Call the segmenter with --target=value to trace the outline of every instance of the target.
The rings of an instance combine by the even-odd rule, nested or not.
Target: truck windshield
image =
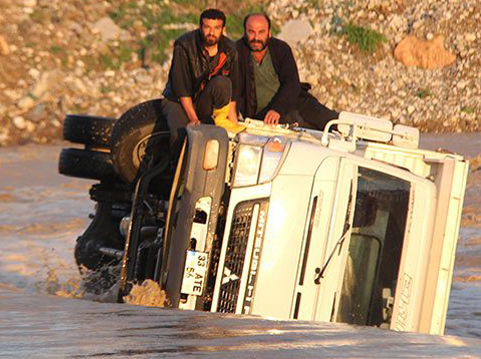
[[[349,249],[337,315],[337,321],[355,324],[389,327],[394,296],[402,251],[411,185],[407,181],[376,171],[360,167],[358,171],[356,200]]]

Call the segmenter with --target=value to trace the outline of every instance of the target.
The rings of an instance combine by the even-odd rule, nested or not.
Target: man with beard
[[[270,19],[264,14],[249,14],[244,20],[244,36],[236,42],[239,58],[239,92],[238,107],[243,116],[263,120],[266,124],[291,123],[298,122],[301,126],[323,130],[328,121],[338,118],[338,113],[319,103],[316,98],[308,93],[309,84],[301,84],[299,78],[298,71],[292,51],[287,43],[279,39],[272,37]]]
[[[223,12],[217,9],[209,9],[202,12],[199,21],[199,28],[184,34],[175,41],[173,57],[166,87],[163,93],[162,110],[171,131],[171,142],[175,143],[179,137],[178,131],[188,125],[195,125],[201,123],[214,123],[234,132],[244,129],[238,123],[235,101],[238,87],[238,59],[234,42],[223,35],[225,28],[226,18]]]

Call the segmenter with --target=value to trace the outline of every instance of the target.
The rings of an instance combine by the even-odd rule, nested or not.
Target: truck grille
[[[234,313],[238,297],[240,284],[240,280],[242,273],[250,228],[252,220],[252,215],[254,203],[244,203],[237,206],[233,217],[227,249],[219,297],[218,312],[230,313]]]
[[[258,201],[252,201],[241,203],[236,207],[233,217],[227,247],[218,299],[217,311],[225,313],[235,313],[239,295],[241,283],[242,273],[244,266],[245,259],[247,256],[250,263],[252,253],[246,253],[252,223],[257,223],[257,219],[252,220],[255,206],[260,204],[264,209],[267,207],[267,200],[263,200],[262,204]],[[251,229],[256,231],[256,228]]]

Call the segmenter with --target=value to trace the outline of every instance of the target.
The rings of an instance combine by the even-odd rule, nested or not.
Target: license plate
[[[202,295],[204,286],[205,279],[207,268],[208,257],[207,253],[200,252],[194,251],[186,251],[186,259],[184,272],[182,284],[181,293],[185,294],[189,294],[198,296]]]

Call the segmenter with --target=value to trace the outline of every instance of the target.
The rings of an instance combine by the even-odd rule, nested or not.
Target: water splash
[[[137,305],[159,307],[169,307],[169,302],[165,292],[158,283],[152,280],[145,280],[142,284],[133,286],[129,294],[123,298],[126,303],[133,305]]]

